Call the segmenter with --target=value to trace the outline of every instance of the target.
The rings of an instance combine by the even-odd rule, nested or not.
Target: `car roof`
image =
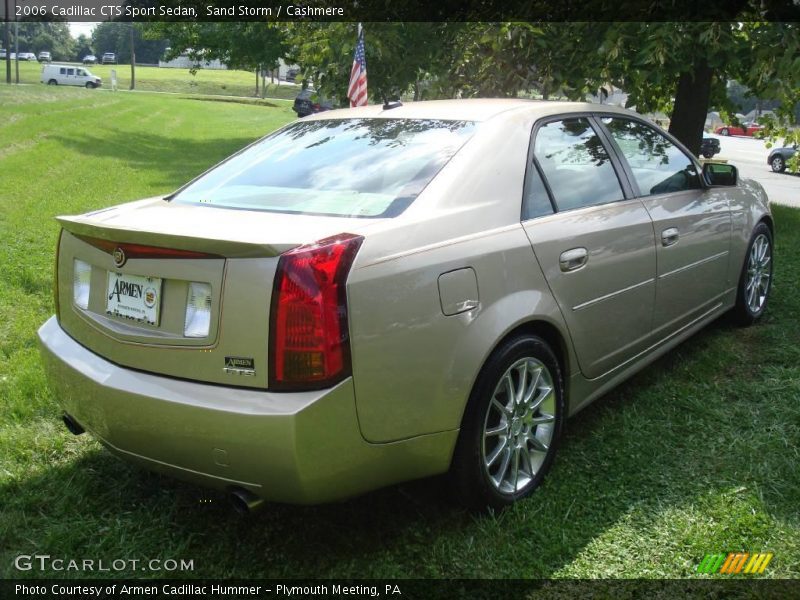
[[[633,114],[629,111],[608,105],[580,102],[550,101],[519,99],[459,99],[455,100],[445,100],[410,102],[394,108],[384,109],[382,104],[377,104],[361,107],[328,111],[307,117],[303,120],[347,119],[354,118],[397,118],[462,120],[480,122],[489,120],[501,114],[519,111],[528,111],[535,112],[537,117],[563,113],[580,112],[605,112],[627,114]]]

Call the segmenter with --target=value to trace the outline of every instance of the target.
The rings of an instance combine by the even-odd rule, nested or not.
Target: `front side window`
[[[646,196],[701,188],[701,183],[695,164],[685,153],[662,134],[646,124],[628,119],[615,117],[604,117],[602,121],[624,156],[629,165],[641,195]]]
[[[554,201],[559,211],[607,203],[623,199],[624,195],[619,181],[606,149],[586,118],[570,118],[548,123],[537,130],[534,145],[534,154],[552,192]]]
[[[183,189],[172,198],[175,202],[232,208],[302,214],[372,218],[396,216],[408,207],[429,182],[461,147],[474,131],[474,123],[465,121],[418,119],[334,119],[296,122],[235,155]]]
[[[77,73],[80,76],[85,76],[86,74],[85,70],[79,69],[78,68]]]

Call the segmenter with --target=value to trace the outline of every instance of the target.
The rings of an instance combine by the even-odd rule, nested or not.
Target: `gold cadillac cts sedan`
[[[699,163],[678,141],[633,112],[602,105],[514,100],[458,100],[368,107],[322,113],[294,122],[242,150],[172,194],[58,219],[62,227],[57,254],[56,313],[38,332],[50,382],[63,407],[65,424],[76,434],[88,430],[115,454],[145,467],[226,491],[242,510],[270,501],[310,504],[335,500],[406,480],[448,472],[459,497],[471,506],[500,508],[532,493],[552,463],[566,419],[728,310],[742,323],[753,323],[765,310],[772,278],[773,222],[765,193],[757,183],[738,179],[735,166]]]

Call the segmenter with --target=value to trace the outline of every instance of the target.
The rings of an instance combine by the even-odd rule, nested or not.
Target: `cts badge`
[[[112,256],[113,256],[114,263],[116,267],[120,267],[124,265],[127,261],[127,257],[124,251],[120,246],[114,249]]]
[[[224,370],[226,373],[240,375],[251,376],[255,376],[255,370],[254,359],[249,357],[240,357],[226,356]]]

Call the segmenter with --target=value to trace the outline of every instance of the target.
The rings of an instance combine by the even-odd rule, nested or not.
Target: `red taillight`
[[[311,389],[327,387],[350,375],[350,353],[345,284],[350,268],[364,238],[350,234],[342,234],[296,248],[280,256],[274,283],[270,316],[269,389]]]

